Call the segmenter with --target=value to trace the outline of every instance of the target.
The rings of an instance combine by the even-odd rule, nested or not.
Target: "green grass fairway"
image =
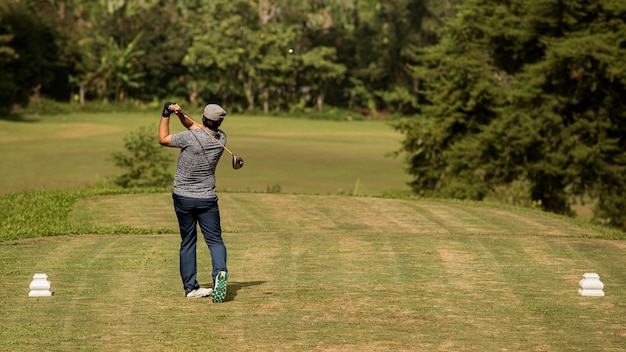
[[[406,183],[411,179],[405,172],[402,158],[390,158],[389,154],[399,149],[402,135],[396,132],[384,121],[317,121],[302,119],[229,115],[222,127],[229,137],[228,146],[231,151],[245,160],[245,167],[239,170],[232,170],[230,157],[226,152],[217,169],[217,186],[220,190],[320,194],[346,194],[373,195],[406,193],[410,190]],[[141,126],[154,126],[155,144],[160,110],[153,113],[108,113],[72,114],[60,116],[27,116],[26,121],[12,121],[0,120],[0,167],[3,171],[0,194],[34,189],[76,188],[105,182],[125,171],[116,167],[110,160],[112,153],[123,150],[123,137]],[[171,171],[174,172],[177,149],[172,148],[168,150],[172,156]],[[172,132],[184,129],[175,118],[171,123]],[[200,112],[188,111],[199,122]]]
[[[92,235],[53,237],[0,243],[0,350],[21,351],[356,351],[623,351],[626,344],[626,241],[606,240],[606,233],[579,226],[567,219],[537,212],[454,202],[332,196],[231,193],[220,193],[225,242],[228,246],[230,279],[226,303],[214,304],[207,299],[185,300],[178,272],[178,234],[148,235]],[[117,226],[177,228],[169,193],[91,197],[83,199],[72,208],[69,221],[76,226]],[[579,297],[577,284],[585,272],[597,272],[605,285],[606,297]],[[28,286],[34,273],[47,272],[56,294],[45,298],[28,298]],[[200,283],[210,285],[210,257],[204,244],[199,247]]]

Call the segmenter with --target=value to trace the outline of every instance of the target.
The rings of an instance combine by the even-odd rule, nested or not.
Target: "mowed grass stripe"
[[[16,345],[30,342],[43,349],[52,351],[74,349],[70,346],[86,345],[107,335],[108,328],[113,327],[132,314],[132,306],[142,296],[137,294],[137,289],[142,283],[135,284],[136,280],[128,279],[128,273],[142,273],[142,267],[135,261],[129,263],[123,256],[129,254],[116,250],[120,243],[114,238],[103,240],[90,235],[79,238],[61,238],[50,240],[37,241],[33,244],[20,246],[20,260],[14,259],[11,264],[22,273],[21,279],[29,278],[33,272],[46,272],[50,274],[53,288],[57,293],[51,300],[54,304],[39,299],[21,300],[28,292],[28,285],[23,282],[4,292],[7,296],[2,299],[7,302],[19,298],[20,304],[7,306],[9,317],[20,317],[19,321],[6,324],[7,332],[21,326],[20,334],[12,336]],[[138,257],[145,261],[149,259],[139,250]],[[124,242],[129,245],[137,241],[130,238]],[[133,270],[129,270],[125,265],[132,265]],[[19,309],[15,315],[9,311]],[[126,298],[120,300],[120,295]]]
[[[424,234],[441,233],[476,234],[527,234],[543,236],[587,237],[602,237],[602,233],[576,225],[568,219],[537,211],[517,209],[507,209],[495,206],[428,200],[412,200],[358,197],[237,193],[219,193],[223,231],[228,232],[258,232],[316,234],[322,231],[343,231],[359,233],[390,233]],[[78,228],[129,226],[140,228],[162,228],[177,229],[176,218],[173,211],[170,193],[154,194],[99,196],[83,199],[73,207],[70,217],[70,223]]]
[[[134,200],[116,196],[90,198],[79,206],[82,216],[73,213],[70,220],[77,226],[86,226],[97,218],[100,226],[115,226],[122,213],[128,214],[127,222],[174,229],[170,235],[91,235],[30,240],[0,245],[1,301],[0,350],[133,350],[252,351],[265,350],[354,351],[413,351],[417,350],[494,351],[508,350],[531,351],[583,350],[593,345],[597,350],[621,351],[626,333],[623,325],[626,263],[622,262],[626,249],[624,242],[579,237],[595,234],[552,216],[544,220],[544,214],[449,202],[351,197],[226,193],[220,195],[231,276],[226,303],[213,305],[209,300],[188,300],[183,297],[178,270],[178,236],[174,217],[162,218],[171,209],[170,194],[143,195]],[[601,298],[580,297],[576,292],[583,273],[596,271],[602,276],[608,296]],[[27,298],[28,284],[33,272],[48,272],[56,294],[50,298]],[[210,287],[210,256],[203,242],[199,244],[200,283]],[[527,224],[523,233],[506,232],[506,220],[481,219],[477,214],[493,214],[502,210],[503,218]],[[535,235],[534,222],[552,234]],[[156,216],[157,204],[168,207]],[[149,202],[148,211],[140,211],[143,202]],[[459,234],[464,225],[470,230]],[[134,216],[147,218],[138,222]]]
[[[527,316],[527,324],[530,328],[536,320],[541,326],[546,340],[552,341],[553,349],[566,350],[579,350],[590,338],[609,341],[609,345],[623,343],[626,336],[626,329],[621,328],[611,333],[612,318],[607,318],[606,314],[616,313],[613,299],[591,299],[572,294],[572,283],[577,283],[581,278],[581,273],[592,272],[601,273],[605,285],[610,282],[622,287],[616,290],[607,285],[605,291],[609,297],[622,297],[625,266],[622,262],[607,271],[603,258],[592,255],[588,248],[573,248],[585,244],[593,246],[602,243],[602,250],[617,255],[623,255],[623,249],[618,249],[618,241],[588,241],[581,239],[565,239],[553,238],[542,241],[533,241],[529,238],[521,238],[514,241],[502,241],[498,253],[501,262],[515,263],[506,267],[507,282],[515,281],[520,283],[512,286],[516,295],[522,299],[520,307]],[[573,335],[565,340],[561,335],[568,331]],[[618,350],[623,347],[608,347],[604,350]],[[620,277],[606,278],[616,273]],[[595,331],[592,338],[588,329]]]
[[[526,262],[515,262],[515,253],[522,252],[521,248],[505,252],[506,264],[499,263],[479,248],[490,248],[497,253],[510,248],[509,240],[472,237],[468,244],[461,237],[429,238],[407,243],[405,236],[387,236],[383,240],[400,249],[375,251],[381,242],[380,235],[360,236],[356,239],[328,235],[312,239],[297,235],[229,234],[233,293],[229,307],[187,301],[180,296],[175,259],[164,263],[152,260],[128,259],[140,243],[144,246],[138,257],[173,256],[177,242],[175,235],[141,236],[93,236],[57,239],[69,257],[75,256],[83,275],[66,276],[56,271],[73,269],[65,260],[49,271],[58,292],[51,300],[22,298],[27,292],[13,296],[13,306],[22,310],[12,315],[29,316],[37,310],[36,318],[46,321],[51,316],[64,322],[64,333],[46,337],[53,342],[63,338],[65,348],[87,342],[97,350],[112,348],[130,349],[131,344],[156,347],[175,345],[208,348],[217,341],[238,345],[243,350],[279,347],[284,350],[361,348],[410,350],[416,346],[434,349],[438,346],[469,350],[492,350],[504,343],[519,350],[559,349],[559,342],[573,325],[588,328],[595,326],[594,334],[598,334],[597,315],[590,316],[589,308],[605,313],[619,313],[624,307],[615,307],[616,297],[608,298],[614,307],[580,307],[580,302],[588,302],[576,296],[575,281],[569,282],[567,294],[578,315],[561,318],[562,308],[545,308],[554,305],[554,287],[563,284],[544,285],[555,272],[553,265],[528,266]],[[194,329],[207,341],[191,345],[184,336],[187,329]],[[607,332],[618,334],[617,317],[610,314],[604,316]],[[40,251],[28,251],[32,258],[38,258],[57,251],[44,246]],[[80,250],[67,251],[70,242],[81,243],[79,248],[100,248],[84,253]],[[526,276],[510,276],[497,273],[504,268],[509,272],[527,271]],[[549,239],[531,237],[527,244],[543,243]],[[360,258],[366,265],[356,271],[355,258]],[[588,332],[585,343],[607,341],[600,336],[590,341]],[[338,243],[341,255],[335,258],[332,251]],[[549,320],[555,320],[559,325],[558,330],[552,330]],[[95,256],[96,260],[81,259],[84,254]],[[36,310],[28,310],[31,302],[37,302]],[[43,343],[43,339],[32,339],[35,346]],[[136,285],[136,289],[126,289],[129,281]],[[580,314],[587,315],[590,320],[580,320]],[[478,253],[471,260],[465,253]],[[119,275],[103,274],[110,269]],[[546,296],[544,304],[537,303],[542,296]],[[517,292],[512,296],[508,284]],[[562,300],[564,293],[560,292],[556,299]],[[529,277],[540,276],[535,280],[523,280]],[[111,287],[120,291],[112,295]],[[209,262],[205,254],[200,259]]]
[[[201,321],[207,321],[208,316],[196,314],[197,306],[179,307],[174,303],[184,299],[178,276],[177,235],[172,235],[158,236],[90,236],[68,237],[22,246],[22,257],[31,259],[13,261],[20,269],[22,279],[31,277],[31,270],[48,272],[56,295],[47,299],[29,298],[23,299],[28,293],[28,281],[5,291],[11,296],[2,298],[6,302],[17,300],[18,304],[8,307],[7,316],[17,317],[20,324],[7,322],[6,332],[18,328],[21,334],[6,343],[24,347],[16,350],[25,350],[35,346],[51,351],[76,350],[78,346],[95,350],[133,350],[139,346],[169,346],[168,337],[171,333],[179,338],[183,332],[169,331],[170,326],[201,328]],[[193,316],[197,316],[199,321],[194,321]]]

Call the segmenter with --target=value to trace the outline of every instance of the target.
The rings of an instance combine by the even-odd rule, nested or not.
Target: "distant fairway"
[[[531,211],[452,202],[336,196],[222,193],[220,201],[231,275],[226,303],[184,299],[178,274],[178,234],[146,235],[88,235],[42,238],[0,244],[0,350],[195,351],[623,351],[626,340],[626,303],[626,242],[603,239],[607,233],[581,227],[564,218]],[[117,226],[177,228],[169,193],[88,197],[81,200],[70,210],[69,222],[75,226]],[[585,272],[597,272],[605,284],[606,298],[581,297],[577,293],[579,280]],[[28,298],[28,283],[35,272],[47,272],[54,287],[53,298]],[[210,259],[207,248],[201,243],[199,281],[210,286]]]
[[[407,182],[411,179],[404,171],[403,159],[390,157],[389,154],[399,149],[402,135],[396,132],[385,121],[317,121],[302,119],[228,115],[222,127],[228,136],[228,148],[245,159],[245,168],[236,171],[231,168],[229,156],[225,153],[217,171],[218,186],[220,190],[320,194],[347,194],[374,195],[409,192]],[[58,116],[27,116],[27,120],[21,122],[0,120],[0,167],[3,171],[0,186],[0,194],[32,189],[75,188],[105,182],[125,171],[118,168],[109,160],[112,153],[123,150],[122,137],[141,126],[153,126],[155,133],[155,144],[160,111],[152,113],[109,113],[73,114]],[[175,118],[171,124],[173,132],[184,129]],[[177,149],[172,148],[168,150],[174,159],[170,165],[173,174]],[[190,110],[190,114],[198,121],[202,113]]]

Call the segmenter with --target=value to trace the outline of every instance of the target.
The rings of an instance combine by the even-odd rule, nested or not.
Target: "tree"
[[[506,110],[507,116],[517,115],[529,120],[542,139],[526,146],[527,164],[526,176],[531,180],[533,199],[541,199],[544,209],[567,214],[572,197],[590,197],[598,202],[595,208],[596,220],[626,229],[626,215],[623,210],[626,187],[626,137],[623,132],[626,128],[626,103],[623,98],[626,93],[626,66],[623,60],[626,50],[624,38],[626,34],[626,4],[622,2],[601,1],[593,3],[583,3],[571,1],[559,3],[545,1],[543,9],[532,12],[531,25],[555,34],[540,41],[545,44],[545,51],[541,60],[528,64],[515,82],[516,88],[510,108]],[[549,18],[557,20],[549,23]]]
[[[297,97],[298,77],[301,66],[301,60],[298,52],[298,48],[294,48],[292,44],[298,38],[300,30],[299,26],[279,24],[265,24],[261,29],[259,38],[263,42],[259,43],[260,61],[257,67],[255,80],[258,87],[258,96],[264,112],[268,113],[272,104],[275,111],[286,110],[293,106],[297,103]]]
[[[183,61],[197,85],[198,94],[207,97],[220,96],[224,103],[230,105],[232,110],[238,110],[236,104],[240,97],[245,97],[248,108],[253,108],[255,103],[255,92],[258,88],[255,78],[257,66],[260,60],[259,44],[263,42],[259,34],[259,13],[253,2],[241,0],[235,0],[226,2],[208,2],[199,10],[204,16],[189,28],[189,34],[192,38],[192,42]]]
[[[126,7],[121,7],[108,17],[104,29],[120,49],[127,50],[132,42],[132,71],[135,75],[132,81],[137,82],[126,90],[129,97],[144,101],[148,101],[163,97],[187,97],[195,105],[197,101],[196,97],[190,92],[191,82],[188,71],[182,63],[184,57],[191,42],[189,36],[185,34],[186,28],[192,27],[196,20],[189,17],[198,12],[196,0],[172,0],[157,2],[144,2],[142,7],[131,7],[138,2],[128,1]],[[141,72],[141,76],[136,75]]]
[[[323,111],[324,101],[330,84],[337,82],[343,78],[347,70],[345,65],[336,62],[336,49],[331,47],[317,46],[308,51],[301,56],[303,74],[305,78],[305,84],[312,86],[312,91],[316,97],[316,104],[318,111]]]
[[[55,30],[55,42],[60,49],[57,57],[58,67],[53,87],[44,87],[44,91],[57,97],[62,93],[70,96],[71,102],[77,90],[80,103],[84,104],[88,98],[123,100],[131,90],[136,97],[145,92],[137,89],[141,87],[161,87],[163,84],[146,84],[146,66],[152,64],[152,60],[137,60],[149,49],[154,51],[155,42],[142,40],[145,32],[150,40],[167,30],[157,30],[164,20],[170,23],[176,21],[170,9],[164,14],[165,5],[161,6],[153,2],[118,0],[103,0],[99,1],[83,0],[24,0],[32,4],[33,12],[50,24]],[[150,79],[154,79],[160,83],[166,81],[163,77],[163,72],[176,72],[159,61],[159,74],[148,75]],[[172,47],[163,52],[176,52]],[[156,54],[148,58],[159,58]],[[177,58],[180,63],[181,53]],[[149,20],[151,26],[146,26]]]
[[[137,43],[141,38],[141,32],[125,47],[121,47],[111,38],[108,40],[105,54],[103,56],[102,61],[104,64],[103,80],[110,82],[114,85],[114,95],[116,103],[124,100],[125,96],[125,92],[129,89],[138,88],[142,86],[140,79],[146,74],[137,70],[139,58],[143,56],[144,52],[134,49],[137,47]]]
[[[12,73],[6,70],[7,65],[19,58],[19,56],[11,45],[14,35],[12,34],[12,30],[3,20],[4,16],[8,15],[10,11],[9,4],[3,1],[0,5],[0,93],[0,100],[2,101],[5,108],[9,108],[12,104],[16,102],[13,98],[14,93],[17,89],[14,82]]]
[[[458,1],[398,0],[384,0],[382,1],[360,1],[357,6],[355,28],[353,33],[355,65],[348,65],[352,68],[349,74],[353,81],[359,84],[353,88],[361,92],[363,87],[371,94],[363,97],[370,108],[390,110],[399,113],[411,113],[416,112],[421,78],[411,72],[411,66],[419,63],[419,56],[423,49],[436,43],[438,39],[436,34],[446,17],[453,12],[453,6]]]
[[[11,4],[3,3],[0,8],[0,65],[3,69],[0,75],[0,98],[5,106],[10,106],[14,104],[25,105],[29,104],[29,98],[40,93],[41,87],[53,79],[53,72],[56,62],[57,48],[54,42],[54,35],[52,30],[45,22],[39,21],[31,15],[32,11],[27,5],[19,2]]]
[[[419,100],[420,77],[413,76],[410,66],[420,61],[420,49],[437,41],[436,31],[458,0],[333,0],[294,2],[287,0],[218,0],[209,2],[200,0],[157,0],[143,1],[119,0],[22,0],[14,2],[29,7],[32,17],[51,27],[57,49],[52,70],[52,81],[41,85],[41,92],[50,97],[84,103],[91,99],[109,100],[136,99],[142,101],[155,101],[165,97],[187,97],[193,105],[212,100],[228,104],[233,112],[262,107],[267,112],[327,105],[353,108],[365,112],[388,111],[403,113],[416,111]]]
[[[418,119],[407,119],[397,125],[398,129],[407,135],[403,147],[410,158],[409,173],[415,177],[411,184],[415,192],[423,195],[459,198],[482,199],[488,191],[490,185],[485,182],[476,182],[475,178],[483,178],[484,171],[464,154],[466,150],[472,149],[477,142],[475,137],[481,130],[498,116],[498,109],[505,103],[504,86],[499,80],[502,74],[494,65],[481,28],[484,18],[493,15],[483,7],[476,8],[462,8],[455,19],[445,27],[439,45],[426,49],[420,66],[413,67],[413,72],[417,78],[421,78],[425,103],[420,106],[422,113]]]
[[[530,6],[529,0],[486,2],[469,0],[464,3],[455,19],[446,26],[440,44],[427,51],[423,67],[416,67],[414,73],[424,78],[424,95],[428,103],[423,105],[421,117],[404,121],[396,127],[407,135],[402,146],[410,159],[410,173],[415,177],[412,184],[415,191],[423,194],[482,200],[497,187],[527,184],[527,197],[548,211],[569,215],[573,197],[590,197],[597,200],[596,214],[605,221],[624,228],[623,196],[626,186],[623,175],[626,170],[625,106],[623,101],[626,79],[622,57],[626,54],[623,39],[626,35],[626,4],[607,1],[592,2],[543,0]]]

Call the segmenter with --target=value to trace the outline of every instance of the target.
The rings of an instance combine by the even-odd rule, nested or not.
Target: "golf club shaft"
[[[229,149],[216,138],[207,131],[205,130],[205,126],[202,125],[193,120],[188,114],[181,109],[179,111],[182,113],[184,117],[188,119],[194,124],[199,127],[209,136],[214,140],[221,146],[232,156],[233,154]]]

